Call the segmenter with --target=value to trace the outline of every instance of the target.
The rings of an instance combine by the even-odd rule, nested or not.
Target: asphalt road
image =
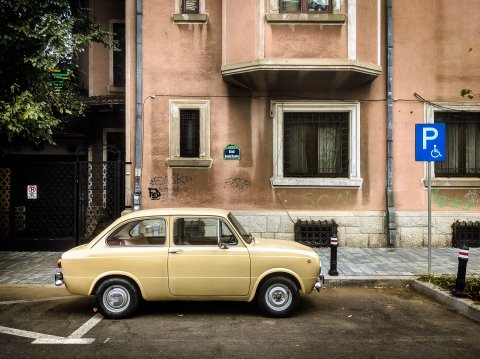
[[[95,305],[92,298],[70,296],[64,288],[42,287],[13,287],[1,286],[0,291],[0,358],[228,358],[478,358],[480,353],[480,325],[457,314],[407,288],[327,288],[302,299],[300,310],[294,317],[286,319],[274,319],[263,317],[254,305],[246,303],[226,303],[170,302],[144,303],[135,317],[125,320],[107,320],[92,311]]]

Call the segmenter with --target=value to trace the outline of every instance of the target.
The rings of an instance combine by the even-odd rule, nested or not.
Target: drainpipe
[[[396,242],[396,226],[394,202],[393,179],[393,101],[393,30],[392,7],[392,0],[387,0],[387,28],[387,82],[386,86],[387,92],[387,186],[386,190],[387,206],[388,234],[388,244],[393,246]]]
[[[142,28],[143,16],[142,12],[143,4],[143,0],[136,0],[136,111],[135,134],[135,174],[134,185],[133,208],[134,212],[141,208],[141,186],[142,164],[142,131],[143,124],[142,121],[142,55]]]

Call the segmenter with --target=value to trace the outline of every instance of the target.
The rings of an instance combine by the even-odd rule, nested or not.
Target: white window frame
[[[271,116],[273,119],[273,176],[270,181],[273,187],[362,187],[363,180],[360,176],[360,103],[356,101],[333,102],[317,101],[271,101]],[[348,177],[331,178],[329,177],[284,177],[283,159],[284,117],[285,112],[349,112],[349,173]]]
[[[177,24],[190,24],[194,23],[201,24],[206,24],[208,20],[208,16],[205,11],[206,11],[205,4],[205,0],[199,0],[199,14],[186,14],[181,12],[182,0],[175,0],[175,13],[171,15],[173,22]]]
[[[169,167],[209,167],[213,164],[210,155],[210,100],[194,99],[186,100],[169,100],[169,157],[167,163]],[[199,110],[200,118],[200,140],[199,157],[193,158],[180,157],[180,110]]]
[[[476,112],[480,112],[480,103],[471,103],[467,104],[463,103],[447,102],[438,102],[434,103],[426,103],[424,108],[425,114],[425,123],[434,123],[435,112],[446,112],[458,110]],[[432,187],[441,188],[439,187],[458,188],[480,187],[480,178],[476,177],[435,177],[435,166],[431,166],[431,180]],[[424,186],[428,187],[427,174],[428,169],[427,162],[424,162],[424,177],[422,181]]]

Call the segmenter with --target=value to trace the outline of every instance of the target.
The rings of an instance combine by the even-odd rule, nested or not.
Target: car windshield
[[[249,244],[253,241],[254,237],[246,231],[240,223],[233,215],[234,214],[229,213],[228,217],[231,222],[235,227],[239,233],[240,233],[244,240],[246,242]]]

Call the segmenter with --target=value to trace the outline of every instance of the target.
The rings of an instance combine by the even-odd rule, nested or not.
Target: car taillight
[[[61,257],[58,257],[57,260],[57,264],[58,268],[62,268],[62,263],[61,265],[62,260]]]

